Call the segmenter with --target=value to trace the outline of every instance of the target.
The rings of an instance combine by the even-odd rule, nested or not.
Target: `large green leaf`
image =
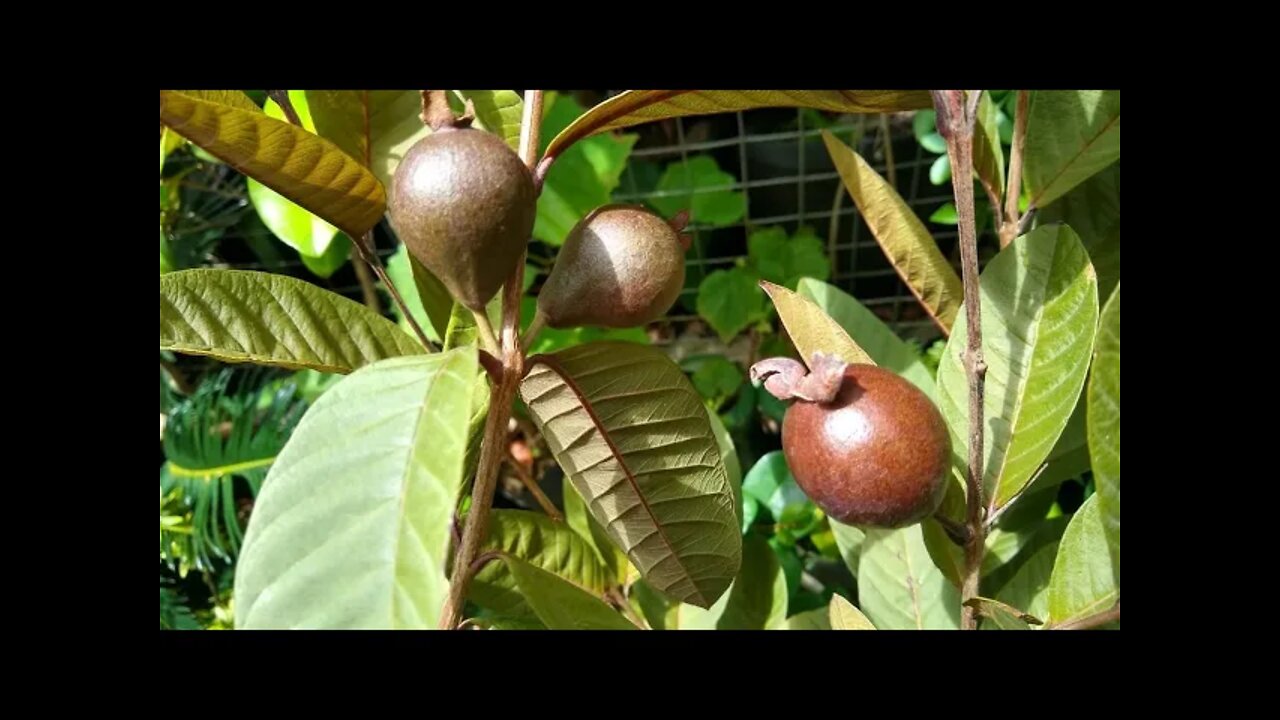
[[[1112,563],[1098,493],[1088,498],[1072,518],[1059,546],[1048,591],[1048,619],[1051,624],[1058,625],[1109,610],[1120,596],[1119,568]]]
[[[475,121],[473,126],[498,135],[504,139],[512,150],[518,150],[523,110],[523,101],[519,94],[511,90],[455,90],[451,92],[455,99],[471,100],[475,111]]]
[[[823,137],[830,155],[843,182],[872,233],[903,281],[945,334],[951,331],[963,298],[963,287],[959,276],[942,253],[924,225],[893,187],[885,180],[857,153],[825,130]]]
[[[876,630],[875,626],[867,619],[865,615],[840,594],[834,594],[827,609],[831,630]]]
[[[1018,238],[991,261],[981,275],[981,310],[984,359],[987,365],[984,405],[985,493],[994,508],[1001,508],[1021,492],[1058,441],[1080,396],[1092,351],[1098,314],[1096,278],[1079,238],[1066,226],[1046,226]],[[968,456],[968,383],[962,358],[967,343],[966,318],[960,315],[938,371],[938,403],[951,431],[957,466],[965,467]]]
[[[617,186],[631,148],[638,139],[636,135],[602,135],[568,149],[551,168],[544,181],[539,199],[533,237],[553,245],[560,245],[574,226],[594,209],[609,202],[611,193]],[[542,131],[544,148],[552,134],[567,126],[583,113],[583,109],[571,96],[558,94],[548,97],[545,104]]]
[[[160,121],[164,124],[233,167],[336,226],[352,237],[360,237],[381,219],[386,207],[386,194],[381,183],[355,159],[346,154],[336,145],[291,124],[267,117],[255,107],[251,110],[211,100],[198,92],[160,91]]]
[[[786,622],[788,594],[786,581],[776,556],[765,539],[757,534],[749,534],[743,539],[741,567],[729,590],[707,610],[686,603],[679,609],[679,629],[684,630],[756,630],[781,628]]]
[[[347,373],[379,359],[425,353],[424,347],[385,318],[355,302],[295,278],[259,272],[216,269],[195,269],[168,273],[160,278],[160,348],[183,353],[211,356],[226,362],[245,362],[291,368],[308,368],[325,372]]]
[[[996,529],[988,537],[988,551],[984,559],[981,579],[983,592],[1004,599],[999,593],[1004,591],[1012,579],[1044,548],[1051,545],[1055,548],[1049,555],[1043,575],[1043,585],[1046,589],[1057,547],[1070,520],[1069,516],[1059,515],[1047,520],[1041,520],[1036,525],[1013,531]],[[1047,617],[1047,604],[1037,617]],[[1022,507],[1022,500],[1014,511]],[[1033,499],[1027,498],[1026,503]],[[1011,544],[1018,547],[1010,548]]]
[[[546,155],[559,155],[568,147],[584,137],[621,128],[677,117],[725,113],[764,107],[803,107],[841,113],[887,113],[933,107],[927,91],[838,90],[632,90],[622,93],[594,107],[557,135],[545,151]]]
[[[797,631],[822,631],[831,630],[828,607],[820,607],[795,614],[788,618],[781,629]]]
[[[799,295],[809,299],[840,325],[857,344],[878,365],[899,374],[922,390],[932,399],[937,394],[933,375],[921,361],[918,352],[898,337],[889,326],[853,297],[830,285],[813,279],[804,279],[799,284]]]
[[[481,552],[496,552],[522,560],[557,576],[598,597],[612,584],[607,570],[600,562],[594,550],[587,542],[564,523],[555,521],[544,514],[518,510],[495,509],[491,511],[489,529]],[[518,617],[532,614],[533,610],[520,594],[516,582],[503,562],[489,562],[474,578],[470,588],[469,599],[501,616]]]
[[[462,482],[467,423],[478,364],[475,349],[463,348],[447,353],[382,361],[350,375],[318,399],[305,416],[272,467],[254,507],[234,579],[237,628],[356,628],[361,629],[434,628],[449,586],[444,570],[453,512]]]
[[[606,570],[610,585],[624,585],[630,565],[626,555],[610,540],[608,535],[587,509],[586,504],[567,475],[562,478],[562,492],[565,520],[569,527],[590,546],[598,561]]]
[[[731,583],[741,561],[741,534],[732,490],[703,402],[677,365],[655,348],[618,342],[597,342],[556,353],[531,357],[520,393],[557,459],[596,518],[652,587],[675,599],[709,608]]]
[[[1118,285],[1102,312],[1094,362],[1088,390],[1088,443],[1106,538],[1118,578],[1120,563],[1120,286]]]
[[[828,518],[828,522],[838,548],[840,556],[854,578],[858,577],[861,555],[866,539],[866,534],[864,530],[855,526],[843,524]]]
[[[706,320],[726,344],[750,325],[767,317],[767,306],[757,284],[758,280],[754,272],[746,267],[735,267],[728,270],[718,270],[707,275],[698,288],[696,304],[698,314]]]
[[[761,281],[761,286],[770,297],[788,334],[804,362],[808,364],[816,352],[834,355],[848,363],[874,363],[869,354],[853,341],[841,324],[834,319],[815,301],[781,286]]]
[[[1120,91],[1078,90],[1042,90],[1032,92],[1028,114],[1026,144],[1024,156],[1024,177],[1031,204],[1039,209],[1045,207],[1120,157]]]
[[[928,557],[920,525],[914,525],[903,529],[891,530],[867,528],[860,559],[857,578],[859,604],[864,614],[878,629],[959,629],[959,594]]]
[[[1108,298],[1120,279],[1120,165],[1118,162],[1079,185],[1048,207],[1038,212],[1036,218],[1037,226],[1059,222],[1069,225],[1080,237],[1089,255],[1098,277],[1100,298]]]
[[[546,627],[553,630],[634,630],[638,629],[604,602],[581,588],[544,569],[511,556],[503,556],[502,559],[518,591]]]
[[[1055,541],[1046,544],[1034,552],[1001,588],[996,596],[999,601],[1040,619],[1048,618],[1049,583],[1054,569],[1055,557],[1058,551],[1059,543]],[[992,624],[984,623],[984,628]]]
[[[997,104],[991,101],[989,91],[983,91],[977,111],[977,125],[973,145],[973,160],[975,173],[986,189],[998,202],[1002,199],[1005,181],[1004,155],[1000,138],[998,124],[1001,113]]]
[[[731,435],[721,419],[716,413],[708,411],[708,418],[720,452],[721,462],[725,470],[728,481],[733,492],[735,512],[740,526],[743,522],[743,505],[742,474],[741,465]]]
[[[334,226],[256,180],[249,178],[247,182],[248,195],[260,218],[276,237],[297,251],[305,258],[319,258],[324,256],[340,231]],[[316,132],[303,91],[289,91],[291,103],[306,130]],[[264,105],[264,111],[268,117],[285,122],[286,117],[282,108],[273,100],[268,99]],[[327,278],[337,268],[332,268],[327,275],[322,271],[317,275]]]

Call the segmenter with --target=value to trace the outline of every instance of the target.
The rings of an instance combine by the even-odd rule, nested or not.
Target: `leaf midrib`
[[[1106,123],[1097,134],[1087,140],[1078,152],[1068,160],[1050,180],[1046,182],[1038,195],[1030,200],[1030,206],[1039,208],[1039,201],[1044,195],[1062,176],[1081,157],[1109,130],[1112,124],[1119,121],[1121,115],[1117,115],[1106,122]]]
[[[554,372],[573,393],[615,458],[624,475],[674,561],[679,567],[684,577],[688,579],[696,597],[701,603],[706,603],[706,599],[696,582],[680,558],[663,527],[654,514],[644,494],[641,490],[631,470],[627,465],[621,452],[614,443],[607,430],[600,421],[584,393],[558,360],[551,356],[540,356],[536,362],[544,365]]]

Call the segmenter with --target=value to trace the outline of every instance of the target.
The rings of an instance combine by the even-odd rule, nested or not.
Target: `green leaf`
[[[874,363],[870,356],[855,342],[851,339],[846,330],[814,301],[780,286],[762,281],[761,286],[769,296],[801,358],[807,364],[812,360],[814,353],[819,352],[835,355],[848,363]]]
[[[708,412],[708,417],[720,452],[721,462],[725,470],[728,481],[733,491],[734,505],[740,526],[744,526],[744,516],[742,483],[743,479],[741,467],[733,441],[728,430],[718,415],[713,412]]]
[[[343,233],[338,233],[322,255],[315,257],[299,254],[302,263],[317,277],[327,279],[344,266],[351,257],[352,244],[348,237]]]
[[[762,279],[794,290],[802,278],[813,278],[826,281],[830,274],[830,267],[823,242],[816,237],[811,228],[803,227],[789,239],[781,227],[771,227],[753,232],[748,239],[750,263],[755,267]]]
[[[638,629],[609,606],[588,592],[550,572],[514,557],[503,555],[502,559],[517,589],[538,617],[551,630],[634,630]]]
[[[1047,506],[1040,514],[1042,519],[1035,524],[1015,531],[1011,530],[996,529],[988,537],[988,553],[984,558],[982,573],[982,586],[984,590],[1003,590],[1014,576],[1045,547],[1051,545],[1056,546],[1060,541],[1070,519],[1067,515],[1043,520],[1048,513]],[[1044,573],[1044,586],[1047,587],[1049,574],[1052,570],[1053,556],[1052,552],[1048,559],[1048,567]],[[1042,618],[1047,616],[1046,605],[1037,616]],[[1021,501],[1011,512],[1017,512],[1021,507]],[[1026,605],[1016,605],[1025,609]]]
[[[989,263],[980,277],[983,350],[987,367],[984,404],[985,495],[993,508],[1000,509],[1020,493],[1056,444],[1079,399],[1092,350],[1098,314],[1096,279],[1079,238],[1065,226],[1042,227],[1016,240]],[[938,404],[951,429],[956,466],[965,467],[968,455],[968,383],[962,358],[967,343],[966,318],[960,314],[938,374]]]
[[[547,355],[532,356],[519,392],[564,471],[587,502],[590,511],[652,587],[675,599],[708,608],[726,590],[741,562],[741,533],[732,489],[703,403],[680,368],[661,352],[649,347],[617,342],[598,342]]]
[[[951,169],[950,160],[948,155],[941,155],[931,164],[929,172],[929,179],[931,183],[936,186],[941,186],[947,184],[951,178]]]
[[[466,427],[478,364],[474,349],[461,349],[447,353],[382,361],[350,375],[321,397],[305,416],[273,466],[255,503],[235,576],[236,628],[338,628],[353,629],[434,628],[449,587],[444,568],[452,515],[462,483]]]
[[[1058,547],[1048,593],[1048,617],[1051,624],[1058,625],[1105,611],[1111,608],[1119,598],[1119,568],[1112,563],[1098,494],[1091,495],[1073,516]]]
[[[1032,615],[994,599],[979,597],[974,597],[964,604],[975,608],[980,616],[991,619],[1000,629],[1011,630],[1028,630],[1030,625],[1042,625],[1043,621]]]
[[[853,297],[828,284],[810,279],[805,279],[799,283],[799,294],[810,300],[840,325],[876,365],[894,371],[926,393],[931,398],[936,396],[936,388],[933,376],[920,360],[920,354],[912,347],[898,337],[889,326]]]
[[[613,583],[611,575],[589,543],[565,523],[556,522],[544,514],[518,510],[493,509],[491,513],[488,533],[481,552],[496,552],[519,559],[553,574],[598,597]],[[504,563],[495,561],[487,564],[473,579],[469,594],[470,600],[500,615],[512,617],[524,617],[534,612],[521,595],[514,579]]]
[[[567,475],[562,478],[562,495],[566,521],[570,528],[590,546],[599,562],[606,570],[610,585],[624,585],[630,564],[626,556],[609,538],[606,532],[588,511],[585,503]]]
[[[907,203],[860,155],[825,131],[823,137],[829,153],[844,184],[887,257],[907,286],[943,331],[949,334],[963,299],[963,288],[959,275],[942,254],[932,237]]]
[[[332,143],[293,125],[269,118],[256,108],[249,110],[215,101],[199,91],[161,91],[161,122],[249,177],[256,180],[355,237],[361,236],[381,219],[386,207],[386,195],[382,185],[370,172]]]
[[[387,263],[387,274],[402,296],[419,325],[432,341],[439,342],[446,336],[454,302],[444,285],[424,266],[409,253],[406,246],[401,245]],[[412,332],[400,314],[399,306],[395,305],[393,309],[406,332]]]
[[[709,155],[700,155],[667,165],[657,185],[656,192],[661,193],[648,199],[649,203],[667,218],[672,217],[682,210],[689,210],[691,222],[716,226],[730,225],[742,219],[746,208],[746,195],[741,191],[729,189],[738,182],[734,176],[721,170],[715,160]]]
[[[854,578],[858,577],[861,556],[866,536],[865,531],[855,526],[842,524],[828,517],[828,522],[838,548],[841,557]]]
[[[866,616],[841,595],[834,593],[828,606],[829,622],[832,630],[875,630],[876,628]]]
[[[836,90],[629,90],[597,105],[558,134],[546,149],[546,154],[559,155],[582,138],[616,129],[677,117],[725,113],[764,107],[800,107],[842,113],[886,113],[929,108],[933,105],[927,91]]]
[[[913,121],[913,134],[922,147],[932,153],[936,154],[948,152],[946,142],[938,132],[936,126],[936,112],[932,110],[922,110],[914,114]]]
[[[958,225],[958,216],[956,207],[951,201],[943,205],[930,216],[929,220],[935,224],[948,225]]]
[[[616,188],[632,147],[639,137],[635,135],[601,135],[566,150],[551,167],[544,181],[533,232],[534,238],[558,247],[575,225],[594,209],[609,202],[611,193]],[[552,134],[566,127],[583,113],[583,108],[569,96],[557,94],[546,99],[542,131],[545,144]]]
[[[857,577],[859,604],[863,612],[878,629],[957,629],[959,625],[959,594],[930,560],[919,524],[897,530],[866,528]]]
[[[1066,223],[1080,236],[1098,276],[1099,298],[1108,298],[1120,279],[1120,166],[1118,162],[1084,182],[1036,215],[1036,225]]]
[[[215,269],[196,269],[168,273],[160,278],[160,348],[183,353],[210,356],[226,362],[246,362],[298,369],[308,368],[326,372],[348,373],[362,366],[384,358],[426,353],[423,347],[389,321],[357,303],[295,278],[258,272]]]
[[[1036,550],[1008,581],[1004,584],[996,595],[998,600],[1038,618],[1045,618],[1049,616],[1049,585],[1051,576],[1054,570],[1055,557],[1060,543],[1053,541]]]
[[[727,343],[752,324],[767,317],[767,305],[753,272],[745,268],[737,267],[728,270],[718,270],[708,275],[699,286],[697,298],[697,311],[717,333],[723,342]]]
[[[938,521],[931,517],[922,521],[921,528],[927,552],[931,560],[952,586],[959,590],[962,586],[965,573],[964,550],[952,541]]]
[[[165,162],[167,158],[172,152],[180,147],[186,142],[183,138],[166,127],[162,126],[160,134],[160,170],[162,174]]]
[[[1004,157],[999,132],[999,119],[1001,115],[998,105],[991,100],[990,91],[983,91],[977,110],[977,123],[973,144],[973,162],[975,174],[990,194],[1000,203],[1003,196],[1005,177]]]
[[[786,619],[785,625],[779,629],[805,631],[822,631],[831,630],[828,608],[822,607],[796,614]]]
[[[1066,91],[1062,90],[1042,90],[1031,93],[1028,115],[1023,174],[1031,204],[1038,208],[1044,208],[1093,175],[1120,158],[1120,92],[1091,90]]]
[[[685,603],[679,609],[679,628],[683,630],[757,630],[778,628],[785,624],[788,598],[786,581],[774,552],[763,538],[749,533],[742,541],[742,565],[728,590],[708,610]]]
[[[1088,390],[1088,444],[1106,538],[1118,581],[1120,562],[1120,286],[1118,285],[1102,312],[1094,362]]]
[[[742,490],[744,495],[752,498],[768,507],[771,500],[777,492],[791,477],[782,451],[771,451],[760,458],[748,472],[743,482]]]
[[[513,151],[518,150],[523,110],[523,101],[519,94],[511,90],[453,90],[453,97],[472,101],[475,111],[475,122],[473,126],[495,134],[503,138]]]
[[[733,396],[745,381],[745,377],[737,364],[721,356],[714,356],[701,364],[691,377],[693,384],[703,397],[718,403]]]

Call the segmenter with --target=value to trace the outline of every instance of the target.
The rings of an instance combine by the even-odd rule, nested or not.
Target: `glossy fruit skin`
[[[558,255],[555,266],[539,294],[538,304],[550,328],[588,326],[623,328],[639,326],[661,318],[672,307],[684,286],[685,277],[684,250],[677,231],[663,218],[641,206],[614,204],[597,208],[572,229]]]
[[[856,364],[847,366],[839,393],[830,403],[795,402],[785,414],[782,433],[783,449],[788,465],[800,488],[830,517],[845,524],[897,529],[914,524],[934,513],[944,498],[951,459],[951,443],[946,424],[938,408],[922,391],[893,372],[872,365]]]
[[[410,252],[448,288],[452,295],[470,309],[480,310],[493,298],[514,269],[530,237],[536,214],[536,197],[531,172],[501,138],[490,133],[470,128],[443,128],[418,141],[404,156],[394,175],[388,209],[395,230]]]

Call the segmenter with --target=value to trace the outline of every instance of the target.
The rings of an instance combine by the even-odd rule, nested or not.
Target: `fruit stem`
[[[969,386],[969,448],[967,490],[967,523],[969,531],[965,548],[965,571],[961,588],[962,616],[961,629],[977,630],[978,612],[968,601],[979,595],[980,574],[985,548],[986,527],[983,521],[983,424],[985,365],[982,348],[980,302],[973,181],[973,135],[975,126],[977,91],[966,101],[965,90],[949,91],[931,91],[937,114],[939,131],[947,141],[949,159],[953,168],[952,178],[957,208],[967,330],[967,347],[964,354]]]
[[[472,310],[481,342],[485,350],[496,356],[501,356],[501,350],[491,323],[486,312],[482,310],[480,311]]]
[[[472,505],[466,516],[462,537],[454,568],[469,568],[475,561],[481,544],[485,539],[499,471],[507,449],[507,428],[512,412],[513,403],[524,371],[524,355],[519,336],[519,319],[525,261],[523,252],[503,288],[503,318],[500,341],[503,369],[501,381],[493,394],[485,426],[480,458],[471,498]],[[525,94],[519,149],[519,156],[531,170],[536,164],[542,118],[543,90],[528,90]],[[458,628],[471,579],[470,572],[456,570],[450,580],[449,594],[441,611],[439,627],[443,629]]]
[[[538,335],[546,325],[546,317],[541,308],[542,307],[538,307],[532,320],[530,325],[526,330],[521,341],[522,345],[522,351],[527,353]]]

